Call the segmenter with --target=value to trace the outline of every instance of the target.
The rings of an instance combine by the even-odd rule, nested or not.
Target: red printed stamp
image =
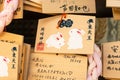
[[[38,42],[37,47],[36,49],[40,51],[44,50],[44,43],[39,43]]]

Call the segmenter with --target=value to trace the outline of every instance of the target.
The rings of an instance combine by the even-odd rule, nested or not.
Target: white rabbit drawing
[[[85,31],[81,29],[73,28],[75,29],[71,29],[69,32],[70,37],[67,44],[68,44],[68,49],[76,49],[83,48],[83,42],[81,41],[83,41],[82,37],[85,33]]]
[[[63,37],[62,33],[58,32],[59,33],[53,34],[46,40],[47,47],[54,47],[58,49],[59,49],[65,44],[64,41],[65,41]]]
[[[8,75],[8,64],[10,61],[8,58],[1,56],[0,57],[0,77],[7,77]]]

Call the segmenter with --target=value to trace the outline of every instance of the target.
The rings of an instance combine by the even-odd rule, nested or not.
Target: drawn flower
[[[73,23],[74,22],[70,19],[67,19],[66,23],[65,24],[66,27],[71,27]]]
[[[66,21],[64,20],[62,20],[58,22],[60,28],[63,28],[65,25]]]

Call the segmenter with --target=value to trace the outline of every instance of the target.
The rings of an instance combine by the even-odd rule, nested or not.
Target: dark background
[[[34,47],[36,35],[37,26],[38,22],[38,19],[40,19],[52,16],[54,15],[43,14],[27,11],[24,10],[23,19],[21,19],[13,20],[11,24],[6,27],[8,28],[4,29],[8,32],[10,32],[18,34],[24,35],[24,42],[27,43],[31,44],[32,46],[33,47]],[[106,0],[96,0],[96,14],[76,14],[79,15],[89,15],[96,16],[96,18],[102,18],[113,17],[112,13],[112,9],[111,8],[107,8],[106,5]],[[99,80],[104,80],[104,78],[100,77]]]

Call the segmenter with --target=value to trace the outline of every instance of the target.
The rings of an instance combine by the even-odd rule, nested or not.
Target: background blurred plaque
[[[106,6],[109,7],[120,7],[120,0],[106,0]]]
[[[82,80],[86,80],[87,72],[87,57],[83,56],[75,55],[64,55],[48,54],[36,53],[32,53],[31,56],[30,60],[29,75],[28,80],[80,80],[80,79]]]
[[[103,76],[106,78],[120,78],[119,73],[120,75],[120,42],[118,41],[116,42],[112,42],[104,43],[102,44],[103,54]]]
[[[46,0],[48,1],[43,0],[42,3],[42,12],[45,13],[64,13],[62,12],[71,13],[96,13],[95,2],[95,0]]]

